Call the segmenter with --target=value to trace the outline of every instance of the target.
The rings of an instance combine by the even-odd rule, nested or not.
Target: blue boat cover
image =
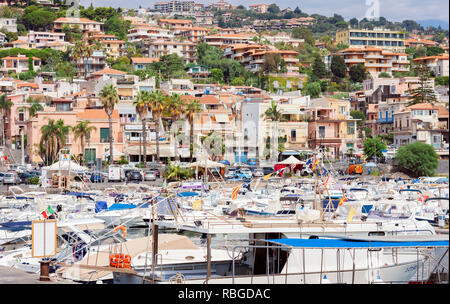
[[[93,199],[89,196],[96,195],[91,193],[74,192],[69,192],[64,194],[65,195],[69,195],[76,196],[78,198],[83,197],[81,198],[86,198]]]
[[[34,200],[34,198],[33,197],[17,196],[9,196],[5,198],[8,199],[19,199],[17,200],[27,199]]]
[[[184,191],[186,192],[181,192],[177,193],[177,196],[180,197],[189,197],[198,196],[199,194],[195,192],[194,192]]]
[[[113,204],[106,210],[109,211],[120,210],[131,209],[136,208],[136,205],[128,204]]]
[[[441,241],[400,241],[396,242],[372,241],[356,241],[340,239],[290,239],[267,239],[266,241],[278,244],[296,248],[378,248],[401,247],[427,247],[440,246],[442,247],[449,246],[449,240]]]
[[[104,210],[107,210],[108,206],[107,208],[107,202],[105,201],[97,201],[95,205],[95,213],[97,213]]]

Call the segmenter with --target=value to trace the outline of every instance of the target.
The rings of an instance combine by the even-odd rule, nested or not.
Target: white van
[[[110,165],[108,171],[108,181],[116,181],[120,182],[125,180],[125,176],[124,171],[122,167],[117,165]]]

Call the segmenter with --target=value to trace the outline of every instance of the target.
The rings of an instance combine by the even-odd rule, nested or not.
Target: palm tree
[[[167,97],[163,95],[162,91],[158,90],[156,90],[151,92],[150,97],[151,95],[149,106],[149,108],[152,114],[153,120],[155,124],[156,142],[156,148],[157,162],[161,161],[160,160],[159,153],[159,128],[161,116],[164,109],[164,102]]]
[[[275,101],[271,101],[271,104],[269,108],[265,111],[264,115],[263,115],[266,121],[271,120],[269,121],[275,122],[275,126],[273,129],[273,136],[274,142],[273,153],[272,157],[278,159],[278,122],[281,121],[282,117],[282,112],[279,110]]]
[[[118,102],[119,101],[119,97],[116,88],[112,85],[108,85],[102,88],[99,96],[105,111],[108,117],[109,127],[109,133],[110,155],[110,162],[112,165],[113,161],[113,147],[112,124],[112,116],[115,106]]]
[[[41,126],[41,138],[39,144],[39,153],[41,157],[47,165],[51,164],[57,158],[59,150],[65,145],[66,139],[66,134],[68,133],[69,127],[64,125],[64,121],[60,118],[55,124],[55,120],[50,119],[47,125]]]
[[[13,102],[12,102],[8,99],[6,94],[2,94],[1,96],[0,94],[0,107],[2,118],[2,122],[1,143],[3,147],[5,144],[6,133],[5,126],[5,120],[6,114],[11,108],[13,104]]]
[[[171,121],[172,127],[174,127],[174,123],[180,118],[184,110],[184,107],[181,99],[181,95],[176,93],[173,93],[170,97],[166,99],[165,110],[170,116],[171,117]],[[179,160],[178,149],[178,141],[177,137],[178,129],[175,130],[174,139],[174,148],[176,160]]]
[[[80,140],[82,153],[79,154],[84,155],[85,145],[86,139],[90,137],[90,135],[91,131],[96,130],[96,126],[89,126],[89,121],[87,120],[83,120],[85,121],[80,121],[78,124],[71,128],[73,133],[74,133],[74,138],[75,140],[79,138]]]
[[[190,135],[189,139],[190,147],[190,160],[192,163],[193,159],[194,137],[194,118],[196,113],[200,113],[202,110],[201,105],[198,99],[194,99],[194,100],[186,105],[185,112],[186,117],[190,125]]]
[[[145,90],[143,91],[139,91],[139,92],[136,99],[133,104],[136,108],[136,110],[142,122],[142,126],[143,146],[143,159],[145,165],[146,163],[147,158],[146,147],[147,146],[146,139],[146,120],[148,113],[149,108],[149,104],[151,96],[150,92]]]
[[[76,42],[72,49],[72,58],[74,59],[76,63],[81,59],[83,64],[84,62],[84,58],[85,58],[89,59],[97,46],[88,44],[84,41],[79,41],[77,42]],[[87,66],[88,65],[84,64],[84,76],[86,79],[87,73]]]
[[[32,98],[29,98],[27,101],[31,103],[31,105],[29,109],[29,114],[30,118],[35,116],[38,111],[43,111],[44,109],[44,107],[36,100]]]

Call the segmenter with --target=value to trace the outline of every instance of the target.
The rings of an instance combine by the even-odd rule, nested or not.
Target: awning
[[[297,248],[379,248],[402,247],[429,247],[433,246],[440,247],[448,247],[450,241],[401,241],[395,242],[373,241],[357,241],[338,239],[290,239],[267,239],[266,241],[273,243],[287,246]]]
[[[227,114],[215,114],[215,116],[216,122],[220,122],[227,123],[229,122],[229,115]]]
[[[165,145],[160,145],[159,150],[160,157],[174,157],[175,155],[173,146]],[[125,149],[125,154],[132,155],[139,155],[144,152],[142,151],[141,153],[140,147],[139,145],[133,145]],[[156,155],[156,147],[153,143],[151,146],[147,145],[146,150],[146,154],[149,155]],[[181,151],[180,150],[179,148],[179,154]]]

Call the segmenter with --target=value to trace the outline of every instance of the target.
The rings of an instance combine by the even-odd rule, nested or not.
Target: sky
[[[444,0],[300,0],[225,0],[232,5],[243,5],[247,7],[252,4],[266,3],[268,4],[275,3],[282,9],[289,7],[294,10],[297,5],[303,11],[309,14],[319,14],[327,16],[331,16],[335,13],[341,15],[347,20],[354,17],[361,19],[365,17],[367,12],[372,8],[379,7],[379,14],[391,21],[402,21],[407,19],[416,20],[438,19],[449,23],[449,2]],[[92,4],[95,6],[106,6],[130,8],[136,8],[140,5],[144,8],[153,8],[155,2],[164,0],[81,0],[80,3],[86,6]],[[193,0],[198,3],[209,4],[213,2],[217,2],[220,0]]]

